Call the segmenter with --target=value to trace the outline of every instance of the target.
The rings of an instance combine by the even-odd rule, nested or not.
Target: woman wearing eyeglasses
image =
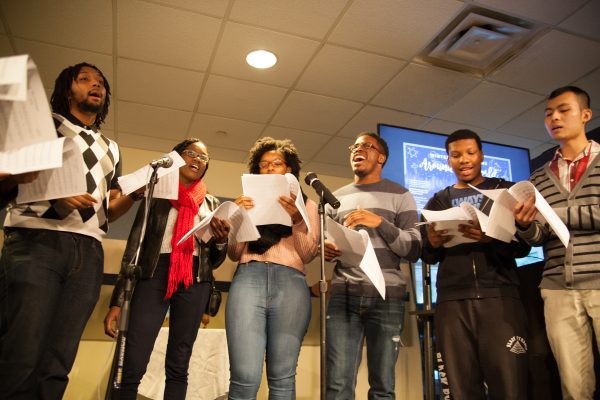
[[[201,243],[192,236],[180,245],[176,245],[184,234],[219,205],[219,201],[208,193],[202,179],[208,167],[209,158],[206,146],[199,139],[191,138],[180,143],[174,148],[187,163],[179,169],[179,191],[177,200],[152,199],[143,244],[137,264],[141,267],[141,278],[136,284],[131,303],[130,319],[119,399],[135,399],[140,382],[144,374],[158,334],[168,309],[170,309],[169,334],[165,363],[166,379],[164,399],[186,399],[188,367],[193,347],[209,296],[213,270],[225,260],[229,225],[215,217],[210,223],[214,236],[208,243]],[[114,325],[120,313],[123,297],[125,268],[134,258],[141,232],[145,203],[145,199],[140,206],[127,242],[120,274],[111,299],[111,307],[104,321],[105,333],[112,337],[118,336]]]
[[[292,219],[292,226],[274,225],[257,226],[261,236],[257,241],[246,243],[230,242],[227,254],[232,260],[239,261],[229,292],[226,311],[226,327],[231,373],[229,392],[229,399],[255,399],[261,382],[263,360],[266,360],[269,399],[295,399],[295,379],[297,362],[301,344],[306,333],[311,313],[310,293],[304,277],[304,265],[314,259],[318,251],[317,240],[319,233],[317,205],[300,193],[304,198],[311,227],[310,232],[300,213],[294,204],[295,198],[282,196],[278,204],[285,209]],[[276,140],[267,136],[258,140],[250,151],[248,167],[251,174],[280,174],[291,173],[298,178],[301,163],[295,147],[289,140]],[[240,206],[250,210],[254,205],[253,199],[242,195],[234,201]]]

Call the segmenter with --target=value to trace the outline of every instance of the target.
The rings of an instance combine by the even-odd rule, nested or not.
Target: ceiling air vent
[[[481,75],[487,74],[514,55],[528,43],[539,29],[529,22],[483,9],[467,11],[454,20],[427,48],[419,58],[428,63],[465,72],[469,72]]]

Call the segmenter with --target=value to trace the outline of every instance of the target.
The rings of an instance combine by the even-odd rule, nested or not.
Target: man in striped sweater
[[[400,345],[400,336],[404,322],[405,302],[407,298],[406,279],[399,268],[402,260],[414,262],[418,259],[421,247],[421,238],[419,230],[415,228],[417,217],[415,200],[407,189],[396,183],[382,178],[381,173],[388,156],[388,147],[385,141],[375,133],[360,133],[350,149],[350,160],[354,175],[354,182],[339,189],[334,194],[342,204],[338,210],[328,209],[328,216],[352,229],[365,229],[370,237],[386,283],[386,300],[381,299],[375,287],[357,265],[348,265],[338,261],[333,272],[331,292],[327,313],[327,399],[354,399],[357,372],[361,359],[363,342],[366,338],[369,381],[369,399],[395,399],[395,367]],[[326,243],[325,255],[328,261],[341,254],[334,244]]]
[[[600,156],[600,144],[586,138],[585,126],[592,116],[589,94],[573,85],[554,90],[549,96],[545,110],[545,125],[549,135],[561,145],[551,161],[534,172],[530,179],[570,230],[569,245],[565,247],[548,225],[535,220],[536,212],[533,198],[515,207],[515,219],[519,227],[518,234],[531,245],[544,245],[545,265],[540,287],[543,300],[547,335],[560,372],[563,395],[564,399],[592,399],[595,387],[595,380],[592,349],[592,331],[600,345]]]

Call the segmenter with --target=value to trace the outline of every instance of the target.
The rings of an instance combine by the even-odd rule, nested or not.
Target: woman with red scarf
[[[179,169],[179,193],[178,200],[152,199],[149,212],[149,218],[138,263],[142,270],[141,278],[136,284],[132,299],[120,395],[119,399],[135,399],[140,382],[144,374],[158,334],[168,309],[170,309],[169,334],[165,364],[166,374],[165,399],[186,399],[188,368],[193,346],[209,296],[213,270],[225,260],[229,227],[226,222],[213,218],[211,225],[214,236],[208,243],[202,243],[193,236],[177,247],[180,238],[198,222],[218,206],[220,201],[208,193],[202,179],[208,167],[209,158],[206,147],[200,140],[193,138],[182,142],[174,148],[187,163]],[[121,271],[111,299],[110,309],[104,321],[106,335],[113,337],[117,335],[114,325],[120,313],[123,296],[125,267],[133,260],[141,232],[145,199],[140,206],[126,245]]]

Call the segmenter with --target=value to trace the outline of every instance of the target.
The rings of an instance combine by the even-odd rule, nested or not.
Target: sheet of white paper
[[[185,164],[185,160],[175,151],[166,154],[173,159],[173,165],[168,168],[158,168],[157,172],[158,182],[155,187],[153,196],[154,198],[177,199],[178,195],[179,168]],[[152,172],[150,165],[146,165],[130,174],[119,177],[118,181],[124,195],[127,195],[144,186],[148,183],[150,177]]]
[[[385,298],[385,281],[371,242],[367,232],[363,230],[356,231],[345,227],[327,216],[327,225],[326,235],[328,240],[332,242],[337,246],[341,253],[338,259],[348,265],[353,266],[357,266],[363,270],[366,275],[377,289],[384,300]]]
[[[359,265],[365,274],[371,281],[378,291],[383,300],[385,300],[386,292],[385,280],[373,246],[368,234],[365,230],[361,229],[359,232],[367,242],[367,243],[364,255]]]
[[[231,227],[230,236],[235,238],[236,242],[244,242],[256,240],[261,236],[256,227],[252,222],[245,209],[241,208],[236,203],[229,201],[223,203],[185,234],[178,243],[178,245],[194,234],[205,243],[209,241],[212,236],[212,231],[210,227],[210,222],[214,216],[228,221]]]
[[[71,138],[64,138],[63,167],[42,171],[36,180],[27,184],[20,184],[16,201],[18,203],[28,203],[36,201],[55,199],[79,195],[86,193],[87,187],[84,162],[78,145]]]
[[[290,173],[286,173],[285,175],[290,185],[290,193],[296,195],[295,204],[299,211],[306,225],[309,232],[311,232],[311,226],[306,209],[305,203],[301,193],[300,185],[297,179],[294,175]]]
[[[0,100],[25,101],[27,92],[27,65],[29,57],[28,55],[17,55],[19,56],[4,57],[0,59]]]
[[[468,224],[468,221],[472,219],[471,216],[460,207],[454,207],[444,210],[432,210],[422,209],[421,211],[425,219],[429,222],[435,222],[435,231],[447,230],[448,231],[446,235],[453,236],[448,242],[444,243],[444,247],[449,248],[464,243],[474,243],[476,240],[464,237],[462,233],[458,230],[460,224]]]
[[[565,247],[568,247],[570,237],[570,233],[567,227],[537,189],[535,189],[535,195],[536,199],[535,201],[536,207],[538,211],[543,217],[553,230],[561,241]]]
[[[63,162],[63,153],[64,137],[62,138],[56,138],[49,141],[35,143],[23,147],[17,150],[12,150],[4,152],[0,152],[0,171],[7,172],[14,174],[19,174],[28,172],[46,170],[61,167]]]
[[[501,224],[500,228],[512,233],[514,236],[516,229],[507,228],[508,220],[512,219],[512,223],[514,226],[514,217],[512,211],[517,202],[523,202],[535,193],[535,201],[536,207],[541,217],[537,218],[542,222],[547,222],[559,238],[566,248],[569,242],[570,234],[567,227],[531,182],[527,181],[522,181],[515,184],[509,189],[482,190],[472,186],[470,186],[495,201],[490,214],[490,224]],[[494,208],[499,206],[507,209],[494,212]]]
[[[289,226],[292,225],[291,217],[280,204],[278,199],[282,196],[286,196],[290,197],[290,185],[286,176],[277,174],[243,174],[242,181],[243,192],[245,196],[252,198],[254,205],[251,209],[247,210],[250,217],[255,225],[278,224]]]
[[[47,141],[57,138],[56,132],[44,88],[40,78],[39,73],[32,60],[27,56],[16,56],[21,58],[18,64],[23,70],[22,74],[27,77],[23,87],[27,90],[25,99],[18,101],[0,100],[0,151],[14,150],[33,143]],[[28,58],[27,66],[23,66],[22,57]],[[29,161],[35,166],[36,159]],[[7,59],[0,58],[0,64]]]

